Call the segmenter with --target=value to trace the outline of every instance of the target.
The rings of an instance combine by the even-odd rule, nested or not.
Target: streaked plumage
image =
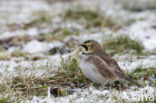
[[[110,56],[106,54],[99,43],[93,40],[89,40],[80,45],[83,47],[83,52],[80,56],[80,67],[84,75],[89,79],[97,83],[102,84],[108,83],[112,83],[118,80],[126,80],[134,84],[139,87],[143,87],[142,86],[138,84],[128,77],[125,74],[120,68],[115,60]]]

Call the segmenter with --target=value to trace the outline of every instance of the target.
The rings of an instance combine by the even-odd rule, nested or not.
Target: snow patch
[[[42,42],[35,40],[33,40],[29,42],[25,45],[24,46],[23,50],[30,53],[44,52],[49,50],[50,49],[54,47],[57,47],[62,46],[62,43],[56,41],[51,43]]]
[[[33,103],[40,102],[38,103],[44,102],[51,103],[55,102],[56,103],[67,103],[71,102],[78,103],[92,102],[97,103],[108,103],[118,101],[129,101],[133,102],[142,101],[145,99],[152,102],[153,101],[154,101],[155,92],[155,88],[147,86],[146,87],[138,89],[139,90],[132,90],[128,89],[123,91],[111,90],[98,90],[93,87],[89,87],[88,89],[81,90],[83,89],[76,89],[76,93],[75,93],[72,95],[67,96],[63,97],[53,98],[48,95],[48,96],[44,98],[33,96],[35,97],[31,100],[27,100],[26,103]],[[51,101],[48,101],[49,100]]]
[[[134,70],[138,67],[140,66],[144,68],[146,68],[156,66],[156,56],[151,56],[149,57],[144,59],[134,60],[133,61],[133,62],[126,61],[118,62],[118,63],[121,68],[122,69],[130,72]]]
[[[154,28],[152,28],[152,26],[156,26],[156,22],[152,21],[139,21],[131,25],[128,32],[130,37],[133,39],[137,39],[143,42],[143,46],[144,45],[146,49],[151,50],[156,49],[156,29]]]
[[[10,32],[3,32],[5,33],[1,34],[0,39],[11,38],[11,37],[22,36],[27,35],[32,36],[36,36],[40,33],[39,32],[37,28],[31,28],[27,30],[19,30],[12,32],[8,31]]]

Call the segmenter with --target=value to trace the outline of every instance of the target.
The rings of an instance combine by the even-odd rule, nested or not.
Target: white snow
[[[49,6],[41,0],[33,1],[31,1],[31,4],[29,0],[21,0],[17,2],[16,0],[11,0],[7,1],[3,0],[1,1],[1,5],[0,8],[1,14],[0,18],[4,19],[0,21],[0,25],[1,23],[4,24],[16,23],[14,22],[19,23],[29,21],[29,19],[33,12],[43,10],[48,10],[49,8]]]
[[[134,60],[132,62],[126,61],[120,61],[122,62],[119,61],[118,63],[121,69],[125,70],[126,71],[131,72],[137,68],[138,67],[140,67],[147,68],[156,66],[156,56],[150,56],[144,59],[140,59]]]
[[[0,39],[11,38],[11,37],[22,36],[26,35],[33,36],[37,36],[39,34],[39,30],[38,32],[37,28],[31,28],[27,30],[19,30],[12,32],[8,31],[3,33],[0,35]]]
[[[142,41],[142,42],[146,49],[151,50],[156,49],[156,34],[155,36],[156,32],[156,29],[152,28],[152,26],[156,26],[156,21],[139,21],[135,23],[130,26],[128,32],[129,36],[133,39],[137,39],[141,41]]]
[[[128,89],[124,91],[110,90],[98,90],[93,87],[89,87],[88,89],[84,89],[84,90],[79,89],[75,90],[78,91],[72,95],[71,95],[64,97],[52,98],[52,96],[49,102],[46,103],[53,103],[51,102],[60,103],[67,103],[71,102],[78,103],[92,102],[101,103],[114,103],[115,101],[119,101],[119,102],[123,101],[136,102],[143,101],[144,99],[148,101],[154,101],[154,97],[156,92],[155,93],[155,88],[147,86],[146,87],[138,89],[139,90],[132,90]],[[34,96],[32,100],[31,101],[27,100],[26,103],[35,103],[40,102],[38,103],[45,102],[48,100],[49,100],[49,96],[48,96],[44,98]],[[117,100],[113,99],[116,98]]]
[[[18,72],[23,71],[28,75],[32,73],[33,73],[37,76],[39,76],[45,73],[50,70],[50,71],[57,70],[58,66],[59,67],[62,60],[62,59],[66,60],[70,55],[71,57],[71,54],[66,54],[62,55],[56,54],[57,55],[47,57],[46,59],[43,59],[35,61],[29,61],[21,60],[17,62],[16,63],[16,59],[15,61],[13,57],[11,60],[1,61],[0,62],[0,74],[4,76],[9,73],[10,74],[17,75],[17,70]]]
[[[25,45],[24,46],[23,50],[30,53],[34,53],[47,51],[52,48],[54,47],[58,47],[62,46],[62,43],[61,43],[57,41],[55,41],[51,43],[42,42],[35,40],[33,40],[29,42]]]
[[[37,28],[32,28],[28,30],[27,34],[30,36],[37,36],[38,35],[38,31]]]

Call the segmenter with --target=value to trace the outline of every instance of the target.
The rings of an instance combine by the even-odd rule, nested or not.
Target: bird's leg
[[[109,91],[111,89],[111,85],[112,84],[108,83],[104,86],[106,86]]]
[[[119,89],[120,83],[119,81],[115,81],[113,84],[113,88]]]
[[[94,87],[97,89],[98,89],[103,85],[98,83],[97,85],[97,83],[93,85],[95,86]]]
[[[121,90],[119,89],[123,90],[125,89],[124,85],[122,81],[115,81],[113,85],[113,87],[119,90]]]

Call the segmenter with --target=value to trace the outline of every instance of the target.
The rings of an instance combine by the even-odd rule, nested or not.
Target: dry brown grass
[[[78,66],[77,60],[70,57],[65,61],[62,59],[61,65],[58,69],[58,70],[53,71],[50,69],[47,70],[46,72],[39,76],[35,76],[37,75],[33,73],[29,74],[27,74],[23,72],[17,72],[16,75],[10,76],[5,77],[7,78],[1,78],[3,82],[0,85],[0,93],[4,95],[4,96],[0,98],[0,101],[12,102],[16,102],[17,96],[19,101],[26,99],[31,99],[34,95],[39,96],[46,96],[47,94],[48,87],[55,86],[66,88],[75,88],[80,86],[81,84],[82,83],[87,84],[89,83],[87,79],[85,78],[80,69]],[[50,67],[45,67],[45,69],[46,69]],[[7,96],[8,92],[10,94]],[[28,67],[27,69],[29,69]]]

